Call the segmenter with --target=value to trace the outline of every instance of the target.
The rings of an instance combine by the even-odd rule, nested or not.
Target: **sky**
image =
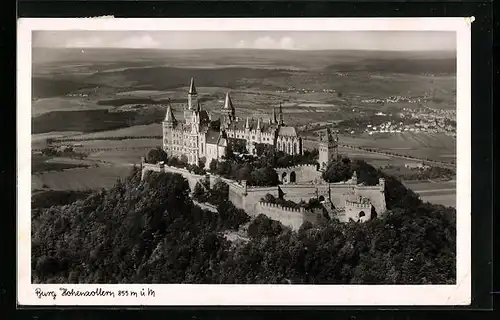
[[[456,33],[439,31],[293,31],[289,32],[275,31],[136,31],[33,31],[33,47],[93,48],[140,48],[163,49],[236,49],[240,48],[255,49],[312,50],[369,50],[392,51],[456,51]]]

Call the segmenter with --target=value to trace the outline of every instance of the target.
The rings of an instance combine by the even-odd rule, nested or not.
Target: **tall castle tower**
[[[225,125],[226,126],[233,122],[235,119],[235,111],[229,92],[226,93],[225,102],[222,111],[221,110],[222,118],[221,125]]]
[[[169,103],[167,110],[164,120],[162,123],[163,133],[163,150],[167,152],[171,150],[169,148],[173,143],[173,130],[174,128],[177,124],[177,120],[175,118],[170,104]]]
[[[334,134],[330,128],[326,128],[326,133],[320,135],[320,139],[318,148],[319,150],[319,163],[321,171],[325,171],[330,163],[332,161],[337,159],[338,153],[338,134],[336,133]]]
[[[184,109],[184,118],[186,122],[186,124],[190,124],[191,122],[192,114],[198,104],[198,100],[196,88],[194,82],[194,78],[191,78],[190,87],[189,86],[188,97],[188,103],[187,108]]]
[[[284,119],[282,107],[282,103],[280,101],[279,110],[279,125],[282,125],[283,127],[284,123]]]

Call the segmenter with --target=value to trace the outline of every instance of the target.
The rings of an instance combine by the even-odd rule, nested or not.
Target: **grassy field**
[[[121,164],[140,164],[141,157],[145,156],[148,150],[149,149],[131,149],[133,150],[119,151],[121,150],[102,151],[94,153],[89,154],[88,158],[93,160],[116,164],[120,165]]]
[[[456,207],[456,195],[454,192],[449,194],[429,195],[422,195],[420,196],[423,201],[435,204],[438,204],[451,207]]]
[[[364,134],[356,136],[343,135],[339,136],[340,143],[349,145],[375,149],[387,152],[394,152],[398,154],[407,155],[419,158],[427,158],[440,161],[450,161],[456,159],[456,139],[444,134],[433,134],[405,132],[406,133],[376,134],[372,135]]]
[[[447,206],[456,207],[456,181],[433,182],[431,181],[404,181],[405,186],[409,188],[421,196],[419,197],[424,201],[436,204],[439,204]]]
[[[91,133],[81,134],[76,134],[67,138],[80,140],[89,139],[94,139],[114,137],[126,137],[135,136],[140,137],[153,136],[153,137],[162,135],[162,125],[159,123],[152,124],[146,125],[141,125],[123,128],[115,130],[110,130]]]
[[[64,190],[82,190],[106,188],[112,187],[116,183],[117,179],[126,177],[130,173],[131,167],[129,166],[101,166],[103,167],[85,168],[73,169],[60,172],[48,172],[32,175],[32,190],[41,189]]]

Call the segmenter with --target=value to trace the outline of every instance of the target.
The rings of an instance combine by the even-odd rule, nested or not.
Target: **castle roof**
[[[202,110],[197,112],[197,116],[199,117],[200,124],[202,125],[209,124],[210,122],[210,118],[208,112],[206,110]]]
[[[164,121],[167,122],[176,122],[176,120],[175,118],[170,104],[169,103],[167,110]]]
[[[223,132],[218,131],[210,129],[208,129],[205,135],[205,139],[207,144],[211,144],[221,146],[227,146],[227,140]]]
[[[226,94],[224,106],[223,108],[226,109],[234,109],[234,107],[231,99],[230,96],[229,92],[226,93]]]
[[[217,144],[218,139],[220,135],[220,133],[219,131],[211,130],[210,129],[206,132],[205,139],[207,144]]]
[[[295,127],[287,126],[280,126],[278,134],[280,136],[297,137],[298,135],[296,130]]]
[[[247,122],[248,124],[248,129],[252,131],[252,130],[256,130],[260,125],[260,130],[263,132],[272,132],[272,131],[277,129],[277,125],[275,124],[269,123],[262,121],[261,120],[259,124],[259,119],[248,118],[244,121],[234,121],[230,124],[228,128],[229,130],[233,130],[244,131],[247,127]]]
[[[194,78],[191,78],[190,86],[189,89],[188,93],[191,94],[197,94],[196,88],[194,82]]]

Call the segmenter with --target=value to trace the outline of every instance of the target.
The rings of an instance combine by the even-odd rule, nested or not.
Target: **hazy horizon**
[[[34,31],[32,39],[33,48],[114,49],[200,50],[216,50],[241,49],[264,50],[309,51],[399,51],[403,52],[414,51],[442,52],[456,51],[456,32],[428,31],[295,31],[291,32],[277,31],[147,31]]]

